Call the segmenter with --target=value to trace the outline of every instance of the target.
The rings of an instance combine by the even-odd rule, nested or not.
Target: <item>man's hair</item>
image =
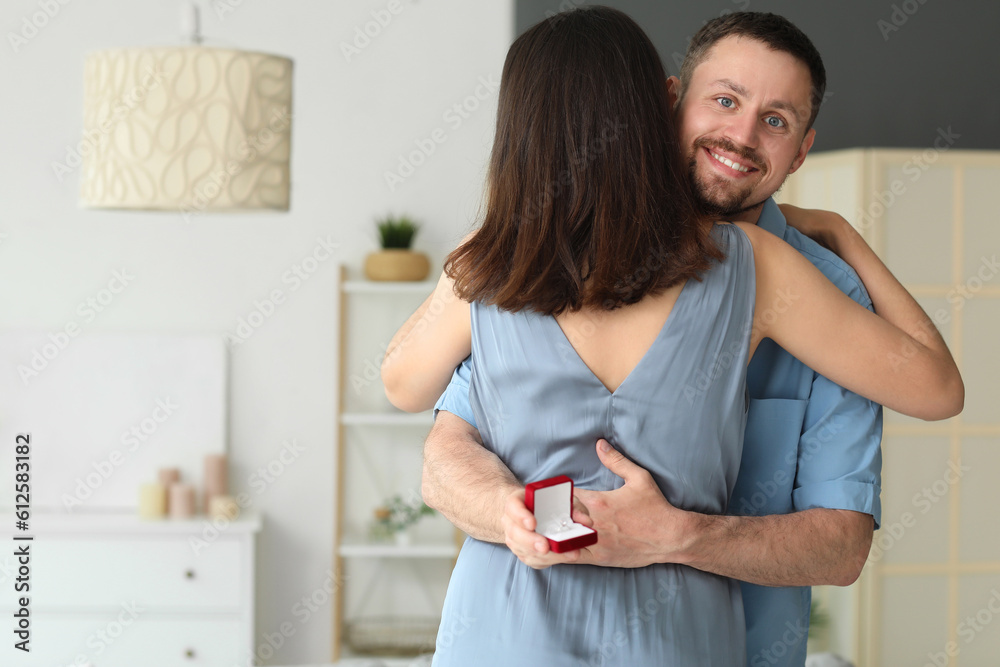
[[[644,31],[623,12],[605,7],[592,6],[565,12],[530,28],[511,45],[502,72],[494,142],[488,172],[484,218],[477,233],[448,256],[444,267],[460,297],[514,312],[524,309],[551,315],[587,307],[611,310],[656,293],[701,273],[723,256],[700,219],[683,160],[661,60]]]
[[[826,85],[826,73],[820,54],[811,41],[803,32],[786,18],[772,13],[758,12],[736,12],[721,16],[706,23],[693,37],[681,67],[680,78],[681,85],[680,98],[684,95],[694,71],[708,56],[713,46],[722,39],[733,36],[756,40],[763,43],[773,50],[788,53],[806,65],[811,75],[811,112],[806,131],[811,128],[817,116],[824,97]]]

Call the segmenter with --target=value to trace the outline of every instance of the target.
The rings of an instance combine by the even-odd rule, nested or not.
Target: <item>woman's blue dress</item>
[[[582,489],[613,490],[624,483],[601,464],[594,447],[601,437],[650,472],[667,500],[676,507],[708,514],[725,514],[739,467],[748,400],[745,381],[755,296],[755,272],[750,239],[734,224],[715,224],[712,234],[727,257],[696,279],[688,279],[661,331],[644,357],[614,392],[610,392],[582,361],[553,317],[530,312],[511,313],[472,303],[472,364],[470,400],[485,446],[499,456],[523,484],[565,473]],[[433,666],[462,667],[499,665],[668,667],[739,666],[745,663],[745,624],[738,582],[681,565],[663,564],[631,569],[564,564],[537,571],[521,563],[506,546],[468,539],[461,550],[446,596]]]

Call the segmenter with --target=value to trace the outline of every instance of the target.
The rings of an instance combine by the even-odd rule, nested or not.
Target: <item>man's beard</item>
[[[725,139],[710,140],[702,139],[696,141],[689,162],[689,173],[698,205],[705,214],[716,219],[724,220],[734,218],[743,213],[760,205],[762,201],[747,203],[755,189],[757,183],[752,183],[740,188],[735,188],[730,184],[723,181],[707,182],[699,177],[697,169],[697,152],[703,148],[709,149],[716,147],[739,156],[759,170],[763,176],[767,174],[765,164],[752,149],[744,148],[742,149]]]

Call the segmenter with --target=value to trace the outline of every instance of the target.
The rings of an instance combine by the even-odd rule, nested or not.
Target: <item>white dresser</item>
[[[196,665],[230,667],[253,665],[254,577],[254,539],[262,524],[258,516],[246,515],[218,530],[205,516],[189,520],[143,521],[132,515],[35,515],[30,524],[32,541],[14,541],[14,516],[5,514],[0,516],[0,614],[0,635],[6,638],[0,646],[0,665],[15,667],[49,667],[91,664],[95,667],[188,667]],[[30,654],[16,649],[14,612],[23,593],[15,592],[19,565],[13,553],[22,545],[30,544]]]

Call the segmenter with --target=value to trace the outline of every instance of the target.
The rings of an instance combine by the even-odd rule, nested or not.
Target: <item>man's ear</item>
[[[803,163],[814,142],[816,132],[814,128],[811,128],[806,134],[801,144],[797,154],[793,162],[789,171],[789,175],[795,173]]]
[[[668,101],[670,108],[674,109],[677,105],[680,88],[680,82],[678,76],[669,76],[667,79]]]

